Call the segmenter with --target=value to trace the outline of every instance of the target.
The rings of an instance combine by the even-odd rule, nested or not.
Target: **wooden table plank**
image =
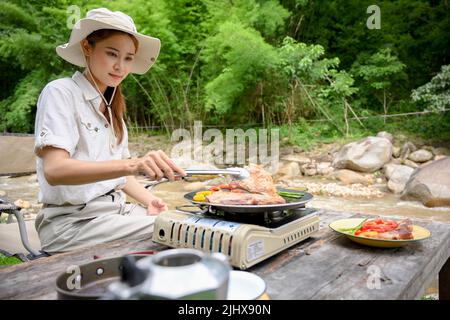
[[[0,270],[0,299],[56,299],[56,291],[55,282],[58,275],[66,271],[68,266],[75,265],[80,265],[88,262],[94,260],[94,255],[100,258],[105,258],[119,256],[132,252],[148,250],[159,250],[167,248],[154,243],[148,237],[135,240],[127,239],[104,244],[60,254],[8,267]]]
[[[429,239],[400,248],[391,249],[373,248],[357,244],[329,229],[328,224],[333,220],[358,216],[352,213],[319,210],[321,220],[319,232],[309,239],[300,243],[247,270],[260,276],[266,281],[268,294],[273,299],[419,299],[441,270],[443,281],[449,281],[449,271],[443,267],[450,255],[450,226],[443,223],[415,219],[414,223],[429,229],[433,235]],[[103,258],[123,255],[134,251],[151,250],[160,250],[166,248],[152,242],[148,237],[140,240],[123,240],[91,247],[9,267],[0,270],[0,299],[56,299],[55,282],[57,275],[65,271],[68,266],[83,264],[92,261],[94,254]]]
[[[450,225],[423,220],[414,220],[415,224],[425,227],[431,231],[432,237],[423,241],[410,244],[406,247],[389,249],[368,247],[353,242],[348,239],[329,230],[328,224],[333,220],[361,216],[349,213],[325,211],[319,211],[321,219],[319,232],[307,241],[299,244],[260,264],[249,270],[259,275],[266,281],[268,288],[268,294],[275,299],[417,299],[421,297],[426,289],[437,276],[439,271],[450,256]],[[380,289],[370,289],[372,281],[377,271],[379,275]]]

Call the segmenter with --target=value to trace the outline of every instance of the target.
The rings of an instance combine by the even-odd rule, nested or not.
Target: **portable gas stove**
[[[231,266],[244,270],[309,237],[319,229],[319,218],[314,209],[303,206],[283,210],[259,212],[232,212],[225,210],[221,210],[213,206],[203,206],[200,214],[189,212],[179,207],[177,211],[162,212],[156,219],[154,227],[153,241],[174,248],[192,248],[207,252],[219,252],[229,256]]]

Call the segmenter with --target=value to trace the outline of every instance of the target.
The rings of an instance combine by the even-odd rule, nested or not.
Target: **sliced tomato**
[[[398,223],[392,220],[385,220],[378,218],[376,219],[365,222],[361,228],[362,231],[375,231],[380,233],[390,231],[398,227]]]
[[[398,223],[395,221],[391,220],[387,220],[386,219],[385,224],[390,226],[394,228],[394,229],[398,227]]]
[[[220,188],[218,186],[214,186],[210,188],[210,191],[216,192],[214,191],[220,191]]]

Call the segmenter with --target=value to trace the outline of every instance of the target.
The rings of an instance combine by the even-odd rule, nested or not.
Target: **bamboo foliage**
[[[432,4],[418,0],[380,1],[380,6],[410,17],[415,29],[409,28],[408,19],[397,19],[383,15],[383,30],[369,31],[361,27],[361,4],[357,1],[338,0],[319,2],[304,0],[119,0],[95,0],[77,3],[82,17],[90,9],[100,7],[123,11],[133,17],[139,31],[161,39],[162,47],[157,62],[147,74],[130,76],[122,83],[127,104],[126,120],[136,127],[159,126],[168,134],[176,127],[192,128],[194,121],[199,120],[208,125],[226,126],[255,124],[265,127],[287,124],[290,137],[297,123],[322,118],[341,135],[352,134],[351,118],[355,118],[360,127],[364,127],[359,115],[387,114],[397,106],[399,112],[404,104],[410,112],[420,108],[441,109],[448,99],[448,90],[439,87],[446,80],[446,70],[429,85],[422,86],[438,73],[437,63],[448,65],[447,31],[450,27],[447,4],[443,2]],[[0,1],[0,72],[2,79],[2,89],[0,93],[0,131],[33,132],[35,106],[40,92],[49,81],[71,75],[77,68],[65,62],[55,54],[55,46],[67,42],[71,31],[67,24],[70,13],[68,9],[73,3],[67,0],[48,0],[36,1],[14,0]],[[423,87],[411,96],[417,105],[411,100],[410,91],[416,87]]]

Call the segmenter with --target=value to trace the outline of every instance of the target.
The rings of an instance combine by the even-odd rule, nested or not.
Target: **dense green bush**
[[[67,41],[70,34],[67,22],[73,12],[67,9],[72,5],[78,5],[82,18],[91,8],[102,7],[123,11],[133,17],[139,31],[160,38],[162,42],[161,53],[155,66],[145,75],[128,77],[123,83],[127,104],[127,120],[130,126],[162,126],[168,134],[174,128],[191,126],[196,119],[210,125],[224,125],[255,124],[261,126],[281,126],[294,141],[298,130],[306,130],[302,119],[325,119],[326,123],[317,126],[326,137],[355,135],[375,129],[370,120],[358,121],[358,117],[393,112],[405,112],[440,109],[449,100],[448,87],[437,89],[448,77],[447,67],[436,77],[442,65],[448,65],[448,31],[450,27],[448,4],[444,1],[405,0],[377,2],[381,9],[381,30],[369,30],[366,26],[368,1],[344,0],[325,1],[291,0],[147,0],[88,1],[48,0],[38,1],[0,0],[0,69],[2,80],[0,95],[0,130],[14,132],[32,132],[37,98],[44,85],[54,79],[72,74],[77,69],[56,56],[55,47]],[[436,125],[446,129],[443,115],[435,117]],[[379,130],[395,121],[388,120],[377,125]]]
[[[426,106],[426,110],[440,111],[444,111],[445,109],[450,108],[450,65],[445,65],[447,66],[442,66],[441,72],[432,78],[430,82],[412,91],[412,99]]]

